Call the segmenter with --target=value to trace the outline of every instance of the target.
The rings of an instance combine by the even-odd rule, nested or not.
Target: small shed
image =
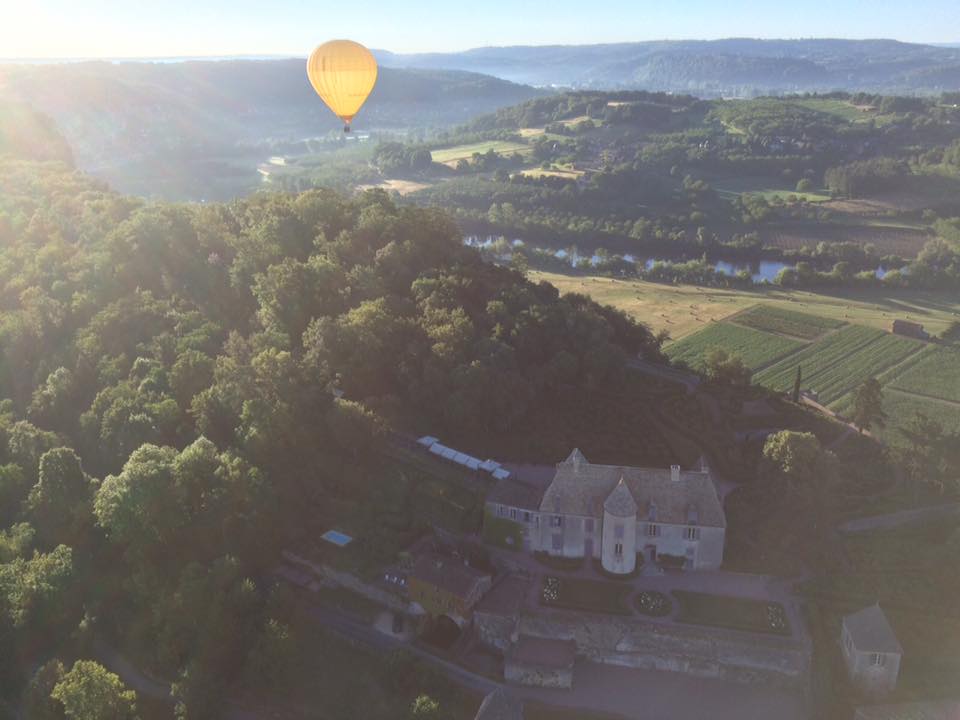
[[[521,635],[509,649],[505,658],[504,669],[505,679],[509,682],[522,685],[568,689],[572,687],[576,648],[575,641],[571,639],[558,639]]]
[[[903,651],[884,613],[878,603],[843,618],[841,633],[841,645],[849,675],[854,685],[868,695],[879,696],[891,692],[896,686]]]

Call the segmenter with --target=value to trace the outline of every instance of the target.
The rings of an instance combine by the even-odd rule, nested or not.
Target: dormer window
[[[657,520],[657,510],[656,505],[651,501],[648,508],[648,520],[652,522]]]
[[[687,508],[687,525],[699,525],[699,515],[697,507],[691,504]]]

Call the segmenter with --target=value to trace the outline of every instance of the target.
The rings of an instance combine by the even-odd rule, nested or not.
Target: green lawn
[[[433,161],[439,163],[449,163],[464,159],[468,160],[476,153],[486,154],[491,149],[502,155],[508,155],[517,152],[523,155],[529,153],[531,149],[527,144],[507,141],[485,141],[446,148],[436,149],[431,152]]]
[[[757,369],[794,353],[804,346],[800,341],[727,322],[716,322],[701,331],[669,346],[666,351],[671,360],[684,362],[694,369],[703,370],[706,355],[715,348],[722,348],[739,357],[752,369]]]
[[[843,321],[796,311],[772,305],[757,305],[729,319],[738,324],[763,331],[784,334],[805,340],[813,340],[831,329],[835,329],[844,325]]]
[[[632,611],[627,602],[632,590],[631,586],[612,582],[551,577],[547,576],[544,580],[540,602],[545,606],[575,610],[612,614],[631,615]],[[550,596],[550,588],[553,582],[558,583],[558,591],[555,599]]]
[[[890,384],[891,388],[917,394],[949,400],[960,403],[960,347],[938,347],[933,349],[907,371],[897,376]]]
[[[671,593],[680,605],[676,620],[683,623],[706,625],[744,631],[788,636],[792,633],[782,605],[776,603],[704,593],[677,590]]]

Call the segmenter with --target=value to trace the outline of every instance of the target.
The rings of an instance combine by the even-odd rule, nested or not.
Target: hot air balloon
[[[350,123],[373,89],[377,78],[377,63],[368,49],[358,43],[348,40],[334,40],[325,43],[316,48],[307,60],[307,75],[314,89],[325,103],[344,123],[344,132],[350,132]]]

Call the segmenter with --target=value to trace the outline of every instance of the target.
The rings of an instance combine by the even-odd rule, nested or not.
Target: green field
[[[828,372],[833,366],[845,360],[866,346],[885,336],[881,330],[855,325],[843,328],[808,346],[801,351],[770,367],[755,376],[755,382],[784,392],[793,386],[798,364],[802,367],[804,387],[819,389],[815,382],[816,375]]]
[[[431,154],[434,163],[450,163],[464,159],[468,160],[476,153],[486,154],[491,149],[502,155],[509,155],[515,152],[525,155],[532,149],[526,144],[506,141],[487,141],[433,150]]]
[[[872,377],[877,377],[886,370],[894,367],[922,348],[920,341],[893,335],[885,335],[853,352],[822,372],[804,378],[804,386],[815,389],[819,393],[820,401],[828,405],[834,403]]]
[[[960,347],[938,347],[932,349],[922,360],[895,378],[890,384],[891,388],[926,396],[940,398],[960,403]]]
[[[684,362],[691,367],[699,370],[703,369],[706,355],[714,348],[722,348],[741,358],[748,367],[755,369],[763,367],[795,352],[804,345],[800,341],[725,322],[718,322],[697,333],[669,346],[666,351],[671,360]]]
[[[783,334],[806,340],[813,340],[829,330],[841,327],[844,323],[838,320],[799,312],[771,305],[757,305],[729,319],[740,325],[767,332]]]
[[[827,202],[833,198],[826,192],[821,190],[802,192],[797,192],[794,185],[787,183],[782,184],[769,177],[752,177],[748,176],[733,178],[722,177],[710,182],[721,196],[730,199],[743,194],[759,195],[769,202],[778,199],[784,202],[800,200],[811,203]]]
[[[920,413],[940,423],[947,433],[960,433],[960,404],[952,404],[901,392],[888,387],[883,390],[883,407],[888,417],[886,427],[879,431],[881,439],[890,444],[904,445],[905,439],[898,433],[898,428],[906,426],[914,415]]]

